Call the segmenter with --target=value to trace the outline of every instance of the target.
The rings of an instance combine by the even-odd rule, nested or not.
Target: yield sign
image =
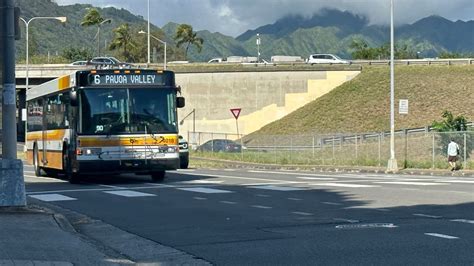
[[[230,110],[235,118],[236,119],[238,119],[239,116],[241,111],[241,108],[234,108],[230,109]]]

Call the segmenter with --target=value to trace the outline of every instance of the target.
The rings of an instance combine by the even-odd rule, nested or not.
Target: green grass
[[[246,137],[244,141],[249,142],[258,135],[296,135],[308,133],[355,133],[388,131],[390,126],[390,78],[388,66],[364,66],[360,75],[330,92],[281,119],[267,125]],[[424,66],[395,66],[395,125],[397,129],[429,126],[435,120],[441,120],[441,115],[444,110],[451,111],[454,115],[465,115],[470,121],[474,120],[474,65],[454,66]],[[409,99],[409,115],[398,115],[398,99]]]

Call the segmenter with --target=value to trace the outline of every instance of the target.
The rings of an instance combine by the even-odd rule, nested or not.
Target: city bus
[[[146,175],[150,175],[153,181],[162,181],[165,177],[165,171],[179,168],[179,154],[177,108],[185,107],[185,99],[180,96],[180,87],[176,86],[174,73],[170,71],[143,69],[93,69],[78,71],[70,75],[66,75],[37,86],[27,91],[27,128],[26,140],[27,161],[33,165],[36,176],[63,174],[73,183],[77,183],[89,174],[111,174],[132,173]]]

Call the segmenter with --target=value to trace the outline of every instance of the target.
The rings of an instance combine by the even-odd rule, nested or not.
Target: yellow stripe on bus
[[[58,90],[63,90],[70,87],[70,76],[68,75],[66,76],[60,77],[58,80]]]
[[[64,139],[66,132],[66,130],[63,129],[59,130],[50,130],[44,133],[44,139],[45,141],[62,140]],[[43,133],[38,131],[34,132],[28,132],[27,135],[27,141],[42,140],[43,138]]]
[[[127,137],[113,138],[104,139],[106,138],[88,137],[79,137],[79,147],[100,147],[123,146],[132,146],[155,145],[178,145],[178,138],[175,136],[158,136],[154,138],[150,137],[144,138],[146,137]]]

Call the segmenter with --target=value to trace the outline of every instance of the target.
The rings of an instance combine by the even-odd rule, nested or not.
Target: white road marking
[[[59,194],[44,194],[40,195],[29,195],[29,197],[35,198],[39,200],[48,202],[59,201],[65,201],[78,200],[75,198],[73,198]]]
[[[297,212],[291,212],[294,214],[306,216],[311,216],[315,214],[305,212],[301,212],[295,211]]]
[[[231,179],[248,180],[257,181],[270,182],[283,183],[292,184],[307,183],[305,182],[291,181],[279,180],[262,178],[258,178],[246,177],[239,176],[221,175],[208,174],[192,173],[187,173],[187,175],[192,175],[209,177],[226,178]]]
[[[117,186],[105,185],[100,185],[100,186],[108,188],[117,189],[125,189],[127,188]]]
[[[437,237],[448,239],[459,239],[459,237],[458,237],[447,235],[436,233],[423,233],[426,235]]]
[[[140,197],[157,196],[153,194],[139,192],[130,190],[122,190],[118,191],[104,191],[104,193],[127,197]]]
[[[257,197],[270,197],[270,195],[260,194],[256,194]]]
[[[446,185],[447,184],[438,183],[420,182],[376,182],[374,183],[383,184],[389,184],[406,185],[424,186],[444,185]]]
[[[229,171],[232,172],[237,170],[235,169],[222,169],[225,171]]]
[[[303,199],[297,198],[287,198],[289,200],[296,201],[300,201]]]
[[[474,180],[441,180],[443,181],[438,181],[436,182],[449,183],[463,183],[474,184]]]
[[[333,220],[338,221],[343,221],[351,223],[356,223],[360,222],[359,220],[355,220],[342,218],[333,218]]]
[[[284,183],[278,182],[265,182],[263,183],[255,183],[239,184],[242,186],[253,186],[268,185],[281,185]]]
[[[200,200],[207,200],[207,198],[199,197],[193,197],[193,199]]]
[[[306,180],[336,180],[335,178],[323,177],[307,177],[301,176],[303,177],[297,177],[295,178]]]
[[[234,193],[231,191],[216,189],[200,187],[196,187],[194,188],[176,188],[179,190],[189,191],[194,192],[210,194],[221,193]]]
[[[227,201],[220,201],[220,203],[229,204],[233,204],[231,205],[237,204],[237,202]]]
[[[321,203],[329,205],[336,205],[339,206],[344,204],[332,202],[321,202]]]
[[[442,218],[442,216],[429,215],[425,214],[419,214],[417,213],[412,215],[422,217],[432,218],[439,219],[437,218]]]
[[[272,207],[259,205],[252,205],[250,206],[254,208],[267,209],[272,209]]]
[[[465,223],[474,224],[474,220],[460,219],[452,219],[454,220],[449,220],[455,222],[460,222]]]
[[[224,182],[225,181],[219,180],[221,181],[217,180],[192,180],[188,181],[183,181],[178,183],[183,183],[200,184],[220,184]]]
[[[268,185],[266,186],[254,186],[249,188],[262,189],[268,190],[283,191],[291,191],[308,190],[304,188],[290,187],[278,186]]]
[[[336,183],[312,183],[309,185],[316,186],[325,186],[342,187],[359,188],[367,188],[378,187],[380,186],[372,185],[366,185],[354,184]]]

